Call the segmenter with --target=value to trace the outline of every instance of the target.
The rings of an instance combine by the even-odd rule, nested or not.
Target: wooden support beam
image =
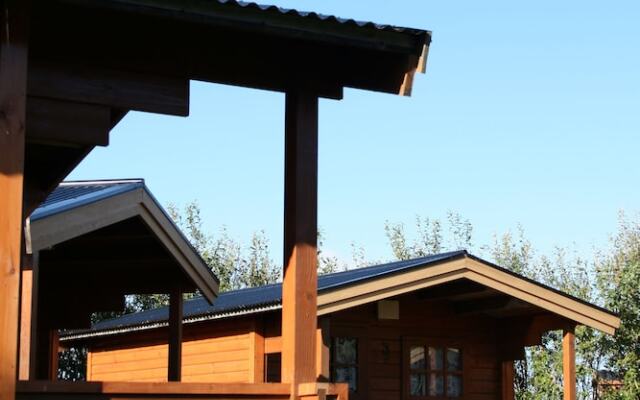
[[[501,382],[502,390],[502,400],[515,400],[515,389],[514,384],[515,374],[514,361],[508,360],[510,361],[503,361],[502,364]]]
[[[250,333],[250,347],[249,354],[253,355],[251,361],[250,359],[249,374],[250,382],[255,383],[263,383],[265,379],[265,349],[264,326],[264,321],[260,318],[255,318],[252,323],[252,330]]]
[[[5,400],[13,400],[15,396],[15,384],[17,376],[18,339],[19,331],[19,304],[21,269],[21,246],[23,222],[23,197],[24,179],[26,90],[27,78],[28,44],[29,0],[5,0],[1,2],[0,19],[2,29],[0,29],[0,327],[0,399]]]
[[[29,95],[39,97],[63,100],[81,103],[96,104],[115,108],[181,116],[189,116],[189,80],[185,78],[175,78],[139,73],[102,69],[40,64],[32,66],[29,76]]]
[[[576,400],[576,394],[577,390],[576,385],[576,366],[575,343],[575,326],[564,328],[562,345],[563,353],[563,372],[564,400]]]
[[[88,145],[95,146],[108,146],[110,130],[113,124],[111,108],[107,106],[29,96],[26,113],[29,129],[27,140],[32,142],[79,147]]]
[[[33,344],[35,321],[34,317],[36,313],[35,306],[37,286],[35,280],[37,276],[35,264],[38,255],[30,254],[23,255],[21,278],[20,317],[19,356],[18,362],[19,366],[18,378],[21,380],[27,380],[31,379],[33,350]]]
[[[317,353],[316,357],[317,369],[317,380],[320,382],[329,382],[330,376],[330,342],[331,338],[330,329],[330,317],[326,316],[319,319],[316,339]]]
[[[282,382],[292,383],[292,391],[296,391],[299,384],[315,382],[316,378],[317,279],[317,187],[318,165],[318,98],[315,94],[303,91],[286,93],[285,150],[284,240],[284,264],[282,324]],[[291,397],[297,399],[297,392]]]
[[[182,350],[182,330],[183,308],[183,295],[181,289],[176,289],[170,293],[169,320],[169,340],[168,363],[168,381],[181,381]]]
[[[58,376],[59,354],[60,348],[59,337],[59,333],[57,329],[50,329],[49,332],[50,347],[49,360],[49,375],[48,380],[52,381],[56,381]]]

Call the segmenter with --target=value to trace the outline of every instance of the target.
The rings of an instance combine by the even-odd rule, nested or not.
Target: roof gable
[[[517,298],[564,317],[611,334],[619,325],[619,318],[611,312],[516,274],[462,251],[457,251],[319,276],[318,281],[318,315],[323,315],[379,300],[461,279],[470,280]],[[281,284],[274,284],[265,286],[224,292],[212,306],[198,298],[186,301],[184,311],[185,323],[263,312],[281,308]],[[95,324],[91,331],[70,333],[67,338],[77,338],[165,326],[169,310],[165,307],[123,316]]]
[[[140,218],[152,233],[158,239],[189,278],[200,290],[209,302],[217,297],[219,282],[207,265],[148,190],[142,180],[107,180],[103,181],[63,182],[30,217],[30,246],[33,252],[48,248],[132,218]]]

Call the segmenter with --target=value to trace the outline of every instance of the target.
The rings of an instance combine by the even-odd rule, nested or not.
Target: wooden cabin
[[[459,398],[484,400],[513,398],[513,361],[523,357],[525,347],[539,344],[543,333],[552,330],[564,330],[565,375],[568,381],[575,372],[574,327],[582,324],[612,335],[620,322],[617,316],[608,311],[523,277],[462,251],[452,252],[325,275],[318,277],[317,345],[309,344],[305,351],[315,352],[317,360],[316,373],[319,382],[347,382],[351,399],[394,400]],[[281,382],[282,353],[282,289],[280,283],[221,293],[212,306],[202,297],[184,303],[182,362],[182,379],[186,382],[240,383]],[[158,382],[166,380],[168,308],[159,308],[100,322],[88,330],[66,332],[61,340],[64,345],[88,346],[87,377],[89,381],[121,381]]]

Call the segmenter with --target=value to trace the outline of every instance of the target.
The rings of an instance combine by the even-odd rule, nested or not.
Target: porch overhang
[[[42,261],[61,268],[57,271],[78,272],[77,277],[92,277],[101,288],[111,282],[115,291],[121,293],[169,293],[177,283],[185,291],[199,290],[209,302],[213,302],[218,295],[219,283],[216,277],[154,198],[141,180],[70,182],[61,184],[61,188],[71,191],[94,186],[102,189],[60,201],[47,202],[33,213],[30,219],[30,246],[33,252],[40,253]]]

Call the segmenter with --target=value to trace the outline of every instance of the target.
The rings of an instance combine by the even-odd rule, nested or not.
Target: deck
[[[261,383],[257,384],[245,383],[229,384],[201,383],[163,382],[86,382],[18,381],[16,388],[16,399],[25,400],[57,400],[68,399],[72,400],[133,399],[223,399],[227,400],[238,399],[252,399],[289,400],[291,392],[291,385],[276,383]],[[339,400],[348,400],[348,389],[346,384],[327,384],[324,389],[319,390],[319,399],[328,398]]]

